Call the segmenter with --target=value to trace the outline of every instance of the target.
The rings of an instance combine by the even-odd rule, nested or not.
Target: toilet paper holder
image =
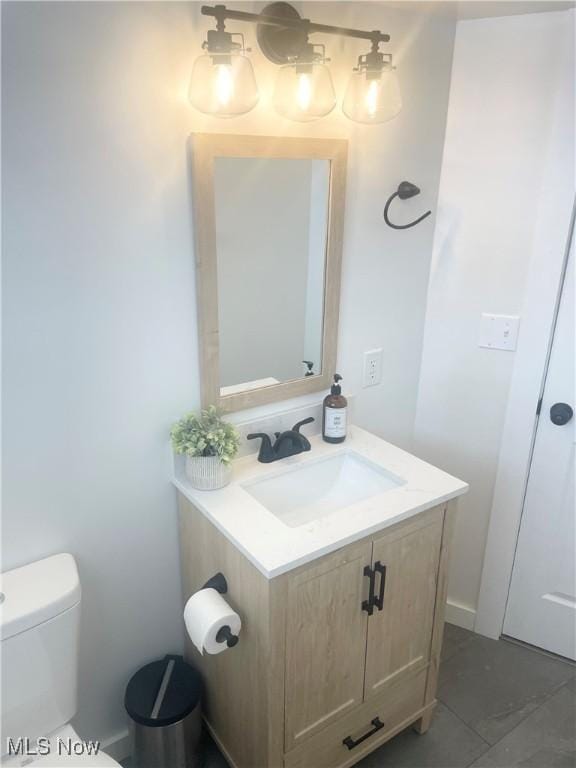
[[[216,642],[221,643],[225,642],[230,649],[239,643],[239,637],[231,632],[231,628],[227,625],[225,625],[219,629],[216,635]]]
[[[214,589],[221,594],[226,594],[228,590],[227,582],[225,577],[220,571],[212,577],[203,585],[202,589],[206,589],[210,588]]]
[[[228,590],[228,586],[225,576],[220,572],[218,572],[203,585],[202,589],[206,589],[210,588],[214,589],[221,594],[226,594]],[[229,648],[233,647],[239,643],[239,637],[231,632],[230,626],[225,625],[220,628],[216,636],[216,641],[220,643],[226,643]]]

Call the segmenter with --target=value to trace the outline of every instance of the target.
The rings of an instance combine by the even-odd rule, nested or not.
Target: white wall
[[[458,22],[447,128],[427,311],[425,337],[415,433],[416,453],[470,483],[470,493],[460,501],[448,594],[452,606],[449,617],[470,627],[474,620],[502,432],[515,353],[478,348],[480,313],[521,314],[528,271],[533,250],[534,223],[537,218],[554,113],[553,108],[560,77],[563,34],[574,21],[569,12]]]
[[[394,214],[398,223],[407,222],[429,209],[435,210],[445,124],[454,29],[451,21],[425,15],[422,5],[410,24],[402,23],[403,16],[388,9],[379,14],[374,8],[362,15],[355,9],[345,21],[352,25],[367,17],[390,31],[397,43],[393,46],[402,90],[403,109],[398,118],[376,130],[349,123],[351,142],[351,172],[348,179],[338,367],[344,378],[344,392],[356,393],[354,413],[358,424],[407,449],[411,448],[416,407],[431,249],[435,215],[413,229],[405,231],[392,230],[384,222],[382,216],[385,201],[403,179],[410,180],[421,188],[423,194],[395,206]],[[384,352],[382,382],[380,386],[362,389],[363,355],[365,351],[382,347]],[[355,44],[354,49],[360,53],[363,47]]]
[[[190,129],[188,111],[173,95],[187,62],[186,7],[95,3],[15,3],[2,6],[2,93],[4,382],[3,387],[3,568],[13,567],[64,550],[77,556],[83,591],[79,734],[106,739],[125,727],[122,699],[127,678],[143,662],[182,647],[175,497],[164,461],[168,424],[184,411],[198,404],[194,272],[185,146]]]
[[[359,423],[404,446],[410,443],[414,418],[433,219],[404,234],[388,230],[381,218],[384,200],[404,177],[418,183],[424,193],[397,212],[400,218],[436,205],[454,28],[449,20],[385,9],[377,3],[306,4],[306,14],[327,22],[386,29],[392,34],[406,106],[396,121],[379,127],[355,126],[338,112],[310,126],[276,118],[269,108],[274,67],[253,54],[263,97],[253,114],[223,122],[199,116],[186,102],[189,73],[209,21],[199,17],[199,4],[170,3],[31,2],[2,4],[2,41],[4,328],[4,475],[3,568],[10,568],[65,549],[77,556],[84,588],[80,712],[76,723],[82,736],[108,739],[126,726],[121,699],[127,678],[143,662],[181,646],[180,592],[175,501],[166,462],[168,426],[178,415],[199,405],[191,210],[186,139],[193,130],[350,137],[339,365],[349,390],[359,390],[363,349],[384,347],[383,386],[357,392]],[[340,97],[354,58],[366,49],[360,42],[333,40],[327,46]],[[255,47],[252,29],[246,28],[248,45]]]

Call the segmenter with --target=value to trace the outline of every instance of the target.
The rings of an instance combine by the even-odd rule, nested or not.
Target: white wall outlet
[[[481,317],[479,340],[480,347],[510,351],[516,350],[520,319],[519,316],[498,315],[483,313]]]
[[[364,352],[364,362],[363,385],[364,388],[374,386],[381,383],[382,369],[382,348],[380,348]]]

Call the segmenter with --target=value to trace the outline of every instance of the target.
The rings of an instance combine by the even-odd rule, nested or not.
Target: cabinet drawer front
[[[289,751],[362,703],[367,621],[367,613],[361,609],[367,590],[367,582],[363,568],[370,563],[372,546],[370,541],[341,550],[319,564],[294,577],[289,585],[286,616],[285,735],[285,751]]]
[[[358,709],[346,715],[286,755],[284,761],[285,768],[338,768],[353,764],[380,744],[387,740],[388,735],[405,722],[409,724],[412,718],[416,720],[423,704],[427,670],[423,669],[418,674],[395,685],[388,686],[375,697],[365,703]],[[360,743],[351,749],[344,743],[345,738]],[[384,725],[378,729],[374,724],[376,718]],[[371,732],[370,736],[361,741],[363,736]]]

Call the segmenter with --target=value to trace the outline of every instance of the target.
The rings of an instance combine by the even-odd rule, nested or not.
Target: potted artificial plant
[[[171,431],[172,445],[175,453],[186,455],[186,474],[194,487],[201,490],[215,490],[228,484],[231,476],[231,462],[238,450],[239,436],[233,425],[223,420],[216,407],[212,406],[198,414],[192,413],[185,416],[174,425]]]

